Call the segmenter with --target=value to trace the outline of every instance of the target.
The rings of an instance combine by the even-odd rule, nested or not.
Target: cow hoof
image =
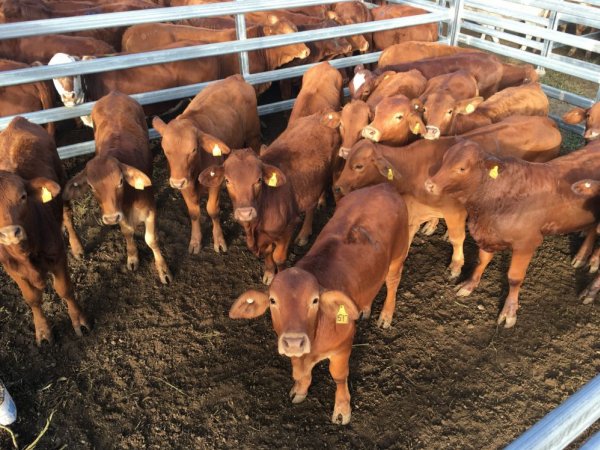
[[[266,271],[263,276],[262,279],[263,284],[268,285],[270,285],[274,277],[274,273],[272,272],[268,272]]]
[[[434,234],[437,228],[439,221],[438,219],[431,219],[430,221],[426,222],[422,228],[421,229],[421,233],[422,233],[427,236],[430,236]]]
[[[188,249],[189,254],[194,255],[196,255],[200,253],[200,243],[198,242],[190,242]]]
[[[498,319],[497,324],[500,325],[504,322],[504,328],[512,328],[516,323],[517,319],[516,315],[512,316],[509,316],[505,314],[501,314]]]
[[[589,288],[587,288],[580,294],[579,299],[583,301],[581,302],[585,305],[591,304],[594,301],[595,297],[595,293],[591,292]]]
[[[332,418],[332,423],[340,425],[346,425],[350,422],[351,418],[351,410],[349,405],[345,405],[342,407],[335,406]]]
[[[366,309],[362,311],[361,310],[361,314],[360,319],[362,320],[366,320],[370,318],[371,314],[371,310],[370,309]]]
[[[54,342],[52,334],[50,329],[45,327],[46,328],[36,329],[36,342],[38,347],[42,346],[43,342],[47,342],[50,346]]]
[[[139,260],[137,256],[133,257],[128,257],[127,260],[127,269],[130,271],[136,271],[138,267],[139,263]]]
[[[456,295],[460,297],[465,297],[470,295],[473,291],[475,287],[475,286],[470,285],[472,284],[468,281],[458,285],[456,288]]]
[[[72,246],[71,251],[71,252],[74,258],[79,261],[83,259],[84,255],[84,251],[82,247],[78,248],[73,248]]]
[[[393,317],[388,317],[388,316],[381,313],[377,322],[377,326],[380,328],[385,329],[389,328],[391,326],[392,318]]]
[[[449,279],[453,280],[459,277],[461,273],[462,269],[462,263],[456,263],[452,262],[448,268],[450,272]]]
[[[585,296],[584,295],[582,304],[587,305],[593,303],[594,299],[594,297],[592,296]]]
[[[582,259],[576,256],[576,258],[575,256],[571,262],[571,265],[575,268],[579,268],[584,266],[585,262],[586,261]]]
[[[297,404],[302,402],[306,399],[307,395],[307,392],[301,393],[297,392],[296,389],[296,383],[292,388],[289,393],[289,397],[291,398],[292,403]]]
[[[308,239],[309,238],[305,237],[298,236],[295,241],[295,244],[301,247],[306,245],[308,243]]]
[[[228,248],[224,240],[225,239],[221,240],[215,241],[214,245],[214,249],[216,253],[220,253],[221,252],[226,253],[228,249]]]
[[[166,285],[171,283],[173,281],[173,277],[171,273],[168,268],[161,268],[163,269],[159,269],[159,276],[161,283]]]
[[[598,259],[594,259],[590,261],[590,265],[589,272],[592,273],[596,273],[598,270],[600,266],[600,260]]]

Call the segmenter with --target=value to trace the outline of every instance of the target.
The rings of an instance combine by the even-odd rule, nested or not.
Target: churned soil
[[[76,224],[87,251],[84,261],[69,260],[77,295],[95,326],[84,338],[75,337],[64,306],[49,287],[43,307],[54,328],[55,344],[36,348],[30,312],[13,281],[0,271],[0,376],[13,394],[20,416],[13,428],[22,447],[34,440],[53,412],[51,424],[37,446],[42,449],[293,448],[402,448],[495,449],[505,446],[600,371],[599,314],[598,304],[582,305],[577,296],[593,276],[569,264],[582,238],[576,235],[546,238],[531,264],[522,290],[517,325],[512,329],[498,328],[495,321],[507,291],[508,252],[497,254],[478,288],[469,298],[457,298],[445,271],[452,252],[441,225],[433,237],[418,235],[410,251],[399,290],[395,316],[391,329],[378,329],[375,324],[383,299],[383,290],[375,300],[373,318],[359,323],[351,359],[350,388],[353,412],[350,426],[331,425],[335,388],[324,362],[315,368],[307,400],[296,406],[287,397],[292,384],[290,360],[279,355],[268,314],[253,321],[232,321],[227,316],[232,301],[247,288],[260,288],[262,263],[246,249],[240,227],[232,220],[230,199],[223,193],[222,223],[230,249],[225,255],[213,252],[210,220],[203,223],[204,242],[200,255],[188,256],[189,222],[181,195],[168,187],[166,161],[155,143],[155,193],[159,207],[158,227],[161,246],[176,280],[169,286],[160,285],[150,252],[139,232],[140,268],[134,273],[125,270],[125,243],[117,228],[101,226],[97,205],[89,195],[75,205]],[[464,274],[468,276],[476,261],[476,245],[468,238]],[[87,157],[66,161],[70,177],[82,168]],[[333,212],[332,204],[317,213],[317,232]],[[268,119],[270,139],[281,129],[282,120]],[[302,257],[307,248],[292,247],[290,264]],[[0,448],[13,448],[7,434],[0,429]]]

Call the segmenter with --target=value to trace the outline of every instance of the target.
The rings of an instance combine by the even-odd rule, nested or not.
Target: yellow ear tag
[[[46,203],[52,200],[53,198],[52,194],[51,193],[46,187],[42,187],[42,196],[41,194],[42,202],[45,203]]]
[[[218,144],[215,144],[213,147],[212,151],[212,155],[216,157],[217,156],[221,156],[222,154],[222,152]]]
[[[389,78],[389,75],[385,75],[384,77],[384,81],[385,80]]]
[[[391,168],[388,168],[387,175],[387,179],[391,181],[394,178],[393,171]]]
[[[419,124],[418,122],[414,124],[413,129],[414,130],[412,130],[414,134],[417,134],[420,130],[420,122]]]
[[[144,181],[140,178],[136,178],[135,183],[134,185],[135,189],[140,190],[144,190]]]
[[[489,175],[492,179],[496,179],[498,177],[499,173],[499,169],[497,165],[496,165],[489,171]]]
[[[472,104],[468,104],[465,109],[466,113],[472,113],[475,109],[475,108]]]
[[[345,305],[340,305],[336,316],[336,324],[348,324],[348,315],[344,306]]]
[[[267,183],[269,187],[276,187],[278,182],[276,173],[274,172],[273,172]]]

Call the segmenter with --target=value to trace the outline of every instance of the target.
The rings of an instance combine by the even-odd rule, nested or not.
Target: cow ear
[[[373,156],[373,160],[376,167],[382,176],[383,176],[389,181],[399,178],[401,175],[383,155],[381,155],[379,151],[375,150]]]
[[[166,130],[167,125],[160,117],[156,116],[155,116],[152,121],[152,125],[157,132],[163,137]]]
[[[68,181],[65,186],[63,192],[62,196],[65,201],[70,201],[70,200],[78,198],[86,192],[89,188],[87,177],[86,170],[84,169]]]
[[[230,148],[221,140],[211,135],[206,133],[198,132],[198,146],[211,155],[216,157],[228,154],[231,152]]]
[[[327,113],[323,114],[320,121],[321,125],[327,126],[327,127],[335,129],[339,128],[341,119],[341,114],[338,112],[332,111]]]
[[[572,124],[578,124],[586,119],[587,110],[579,107],[578,107],[569,111],[562,116],[562,120],[567,123]]]
[[[223,166],[212,165],[207,168],[201,172],[198,178],[199,183],[207,187],[215,187],[220,186],[223,181],[224,177],[224,170]]]
[[[145,173],[138,169],[129,165],[123,163],[119,163],[119,166],[126,182],[131,186],[138,190],[143,190],[143,189],[152,185],[152,181]]]
[[[489,156],[483,159],[485,169],[487,172],[489,177],[495,179],[502,175],[502,173],[504,170],[504,165],[501,160],[494,156]]]
[[[26,182],[26,189],[29,196],[35,198],[38,202],[46,203],[57,197],[61,191],[61,186],[54,181],[43,177],[37,177]]]
[[[321,292],[320,299],[320,309],[325,316],[332,319],[338,324],[345,324],[349,323],[349,320],[356,321],[359,317],[359,312],[354,302],[345,293],[335,290],[330,291]]]
[[[259,151],[259,156],[264,154],[264,153],[267,149],[268,148],[267,145],[263,144],[261,144]]]
[[[229,316],[232,319],[252,319],[260,316],[265,313],[269,305],[269,299],[266,293],[255,290],[249,290],[238,297],[230,309]]]
[[[418,113],[413,112],[409,114],[408,119],[409,129],[413,134],[423,136],[426,131],[426,127]]]
[[[267,18],[268,24],[271,25],[276,25],[280,21],[278,16],[274,14],[269,14]]]
[[[600,194],[600,181],[588,179],[584,179],[586,180],[581,180],[572,184],[571,188],[574,193],[580,196],[587,197],[591,197]]]
[[[484,101],[483,97],[474,97],[470,99],[461,100],[456,103],[454,110],[456,114],[463,114],[465,115],[473,113],[478,106]]]
[[[287,179],[283,172],[275,166],[267,164],[263,164],[263,182],[267,185],[271,187],[280,187],[286,183]]]
[[[425,97],[419,97],[421,98],[416,98],[411,100],[411,109],[416,112],[422,113],[426,99]]]
[[[358,73],[360,70],[364,70],[364,65],[362,64],[360,64],[354,67],[354,74]]]
[[[340,19],[335,11],[327,11],[327,15],[328,19],[332,20],[337,21]]]

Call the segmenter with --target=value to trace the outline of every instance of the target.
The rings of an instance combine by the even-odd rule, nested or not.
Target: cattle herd
[[[269,310],[281,354],[291,357],[294,383],[289,395],[295,404],[306,398],[314,365],[327,358],[336,387],[333,423],[347,424],[352,416],[347,379],[356,320],[369,318],[373,301],[384,283],[388,292],[376,325],[390,327],[404,263],[412,241],[419,229],[430,236],[443,218],[452,250],[449,277],[456,280],[462,273],[466,227],[479,247],[479,262],[472,274],[456,287],[456,294],[465,297],[475,290],[495,252],[510,248],[509,292],[497,322],[511,328],[516,323],[520,288],[531,258],[545,235],[584,231],[587,236],[572,262],[575,268],[588,264],[593,272],[600,267],[600,248],[593,251],[600,215],[600,103],[586,110],[577,107],[563,116],[567,123],[585,122],[586,147],[560,157],[561,133],[548,115],[549,103],[532,66],[507,64],[492,54],[425,41],[437,41],[437,24],[249,52],[252,73],[292,64],[320,62],[306,72],[286,129],[269,146],[261,145],[261,127],[256,98],[269,87],[248,85],[240,74],[236,54],[54,80],[54,87],[44,82],[4,88],[0,100],[3,116],[52,107],[56,94],[67,107],[97,99],[90,117],[81,118],[94,129],[96,151],[83,170],[68,180],[57,153],[52,124],[45,129],[17,116],[0,135],[0,260],[5,271],[18,285],[32,312],[37,344],[52,340],[52,332],[41,306],[48,273],[59,296],[65,300],[76,335],[91,325],[78,303],[76,289],[70,280],[64,228],[73,257],[81,258],[84,252],[73,223],[70,202],[90,191],[98,202],[104,225],[119,225],[126,240],[126,268],[135,271],[139,263],[133,231],[143,222],[145,243],[151,248],[161,284],[174,281],[156,235],[157,209],[152,188],[153,156],[149,146],[147,116],[151,116],[168,163],[170,187],[180,191],[190,216],[189,254],[199,254],[202,245],[200,201],[207,194],[207,210],[212,222],[212,244],[216,252],[227,252],[227,239],[221,227],[219,199],[224,187],[233,204],[233,218],[242,226],[248,249],[264,261],[263,290],[241,292],[228,313],[232,319],[252,319]],[[19,61],[2,60],[2,71],[24,67],[31,63],[63,63],[117,52],[139,52],[236,39],[231,17],[187,20],[185,24],[155,24],[0,42],[0,55]],[[248,35],[254,37],[423,13],[416,8],[388,4],[369,11],[361,1],[298,10],[248,14]],[[1,13],[5,22],[82,14],[93,2],[94,13],[156,7],[150,0],[98,1],[3,0]],[[171,105],[140,106],[129,94],[213,80],[168,124],[156,115]],[[315,209],[329,198],[331,192],[337,208],[304,257],[286,269],[290,244],[308,245]],[[326,60],[372,48],[384,50],[376,67],[356,66],[353,75],[333,68]],[[593,301],[600,287],[600,276],[581,294],[585,304]],[[281,96],[289,96],[294,86],[281,82]],[[344,104],[343,87],[347,82],[352,98]],[[191,2],[170,0],[172,7]]]

